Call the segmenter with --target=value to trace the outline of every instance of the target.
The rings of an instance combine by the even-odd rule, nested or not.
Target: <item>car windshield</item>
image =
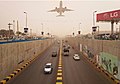
[[[56,54],[55,50],[53,53]]]
[[[77,54],[74,56],[79,56]]]
[[[50,68],[51,66],[50,65],[46,65],[45,68]]]

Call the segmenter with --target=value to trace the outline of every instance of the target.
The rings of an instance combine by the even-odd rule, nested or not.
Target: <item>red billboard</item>
[[[115,11],[111,11],[97,14],[97,20],[95,21],[120,21],[120,10],[113,10]]]

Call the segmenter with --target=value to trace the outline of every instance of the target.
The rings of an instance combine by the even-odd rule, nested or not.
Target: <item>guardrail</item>
[[[8,41],[0,42],[0,44],[5,44],[18,42],[23,42],[32,41],[41,40],[50,39],[48,38],[42,38],[38,39],[34,39],[24,40],[14,40]]]

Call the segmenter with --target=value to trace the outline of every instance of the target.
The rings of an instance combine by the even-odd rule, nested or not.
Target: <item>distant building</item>
[[[99,31],[95,32],[95,37],[94,35],[95,39],[101,39],[108,40],[112,40],[119,39],[119,35],[120,33],[118,32],[113,32],[113,35],[111,35],[111,31],[100,31],[98,32]]]
[[[0,29],[0,34],[1,38],[5,37],[9,37],[9,30],[6,30],[2,29],[1,31]],[[13,31],[14,30],[10,30],[10,37],[13,37],[15,35]]]

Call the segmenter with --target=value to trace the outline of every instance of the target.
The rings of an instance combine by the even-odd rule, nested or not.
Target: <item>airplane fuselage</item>
[[[63,12],[62,1],[60,1],[60,5],[58,9],[60,11],[58,12],[61,16]]]
[[[57,16],[63,16],[62,13],[64,13],[66,11],[74,11],[70,9],[67,9],[67,7],[63,8],[63,5],[61,0],[60,3],[59,8],[56,7],[55,9],[48,11],[51,12],[56,12],[60,14]]]

